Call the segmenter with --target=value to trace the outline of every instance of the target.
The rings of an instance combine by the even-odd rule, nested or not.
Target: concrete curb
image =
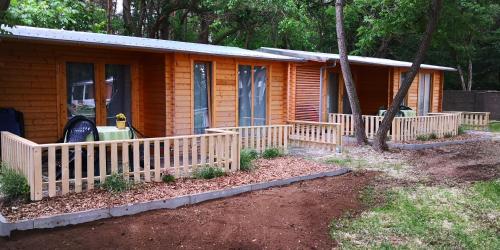
[[[476,142],[490,141],[493,139],[490,137],[485,137],[483,138],[478,138],[465,140],[453,141],[438,142],[425,144],[410,144],[390,143],[388,144],[389,148],[395,148],[407,150],[417,150],[433,148],[446,146],[451,145],[457,145]]]
[[[13,222],[8,222],[7,219],[0,214],[0,237],[10,236],[11,231],[19,230],[44,229],[80,224],[107,218],[117,217],[136,214],[142,212],[160,209],[174,209],[182,206],[195,204],[211,200],[228,197],[248,192],[266,189],[271,187],[284,186],[296,182],[314,179],[324,177],[331,177],[345,174],[352,171],[343,167],[342,169],[283,179],[234,187],[232,188],[201,193],[160,200],[151,201],[124,205],[116,207],[96,209],[72,213],[61,214]]]

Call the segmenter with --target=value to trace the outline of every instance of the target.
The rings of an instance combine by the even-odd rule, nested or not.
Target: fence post
[[[41,148],[39,147],[32,147],[33,153],[33,164],[31,168],[30,169],[30,175],[33,178],[31,183],[32,183],[30,187],[30,195],[32,200],[37,201],[37,200],[41,200],[43,196],[42,189],[42,155]]]

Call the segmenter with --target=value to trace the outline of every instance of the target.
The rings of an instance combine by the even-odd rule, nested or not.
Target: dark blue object
[[[0,131],[7,131],[22,137],[24,137],[24,124],[23,113],[20,112],[12,108],[0,108]]]

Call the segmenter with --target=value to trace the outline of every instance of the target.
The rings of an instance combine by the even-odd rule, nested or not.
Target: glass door
[[[66,65],[67,91],[67,116],[68,120],[76,116],[81,115],[86,117],[96,122],[96,113],[95,86],[94,65],[91,63],[84,63],[68,62]]]
[[[338,113],[339,88],[338,74],[333,72],[329,72],[328,75],[327,97],[326,106],[327,104],[327,112],[330,113]]]
[[[130,65],[106,64],[105,67],[105,81],[104,86],[105,94],[104,92],[105,102],[105,115],[106,119],[105,124],[108,126],[114,126],[116,120],[115,116],[119,113],[125,114],[128,122],[132,121],[131,102],[132,98],[131,93],[132,88],[131,85],[131,72]]]

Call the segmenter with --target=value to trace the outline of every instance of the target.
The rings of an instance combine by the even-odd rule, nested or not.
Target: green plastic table
[[[412,110],[401,110],[401,112],[403,112],[405,116],[403,117],[415,117],[416,115],[416,111]],[[387,110],[379,110],[378,115],[379,116],[384,116],[384,115],[386,111]]]
[[[101,141],[116,140],[124,140],[131,139],[130,135],[130,131],[129,127],[127,127],[123,129],[119,129],[115,126],[97,126],[98,133],[99,135],[99,140]],[[87,136],[86,141],[93,141],[93,136],[90,134],[91,135]]]

